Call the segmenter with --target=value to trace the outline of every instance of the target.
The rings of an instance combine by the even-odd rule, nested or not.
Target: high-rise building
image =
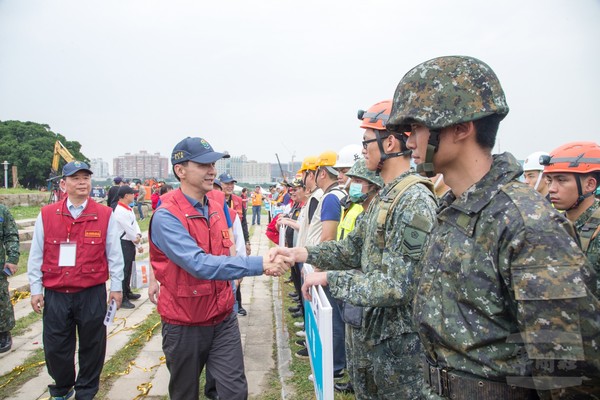
[[[109,170],[109,166],[108,162],[103,161],[103,159],[101,158],[90,159],[90,167],[93,173],[94,178],[106,178],[110,176]]]
[[[114,175],[121,176],[127,178],[136,178],[143,179],[147,178],[166,179],[169,173],[169,161],[167,157],[163,157],[159,153],[151,154],[143,150],[137,154],[125,153],[125,155],[113,159],[113,171]]]
[[[261,163],[247,159],[245,155],[233,156],[216,161],[217,176],[223,173],[229,173],[239,182],[244,183],[257,184],[269,182],[271,179],[270,165],[267,163]]]

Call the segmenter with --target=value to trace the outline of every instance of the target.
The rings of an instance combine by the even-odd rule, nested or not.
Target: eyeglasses
[[[367,149],[368,144],[373,142],[377,141],[377,138],[373,138],[375,139],[366,140],[362,141],[362,143],[363,149]]]

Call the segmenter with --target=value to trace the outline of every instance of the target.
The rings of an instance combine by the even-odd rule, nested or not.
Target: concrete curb
[[[279,280],[275,279],[274,278],[272,288],[273,307],[274,313],[276,329],[277,359],[278,370],[281,386],[281,398],[286,399],[289,394],[293,392],[287,384],[287,380],[293,376],[293,375],[290,369],[291,359],[291,351],[289,345],[289,333],[285,324],[282,318],[282,306],[279,297]]]

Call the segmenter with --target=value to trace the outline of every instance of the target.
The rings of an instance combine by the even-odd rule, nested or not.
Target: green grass
[[[32,310],[29,314],[23,317],[16,320],[15,327],[11,330],[11,334],[13,337],[21,335],[31,329],[31,325],[37,322],[42,320],[42,314],[39,314],[33,311]],[[20,301],[26,301],[25,299]]]
[[[10,207],[10,212],[15,220],[37,218],[41,208],[40,206],[16,206],[11,208]]]
[[[115,381],[119,378],[119,374],[127,370],[130,366],[130,362],[135,359],[142,350],[146,343],[156,334],[160,334],[160,317],[155,309],[145,320],[138,325],[132,333],[128,344],[114,354],[109,361],[105,363],[101,376],[100,390],[95,398],[100,400],[104,399],[108,399],[107,395]]]
[[[32,190],[24,188],[10,188],[4,189],[6,188],[0,188],[0,194],[35,194],[46,193],[48,192],[44,192],[37,190]]]
[[[16,367],[10,372],[4,375],[0,376],[0,400],[12,398],[17,390],[29,380],[38,376],[44,367],[45,363],[44,350],[39,348],[23,361],[21,365]]]
[[[294,326],[294,322],[303,320],[300,318],[294,319],[287,310],[289,307],[298,305],[287,295],[295,289],[292,284],[283,283],[283,289],[282,293],[283,299],[284,317],[287,328],[290,334],[289,339],[289,344],[292,354],[292,361],[290,366],[290,370],[293,374],[288,383],[294,388],[294,393],[289,395],[289,400],[303,400],[315,398],[313,381],[308,380],[308,376],[312,373],[309,360],[296,357],[294,353],[302,348],[295,343],[300,338],[294,334],[300,329]],[[334,400],[353,400],[356,398],[351,394],[342,394],[334,392]],[[334,383],[342,383],[348,381],[347,374],[345,379],[338,381]]]

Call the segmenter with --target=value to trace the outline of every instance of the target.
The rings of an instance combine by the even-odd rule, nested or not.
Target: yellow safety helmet
[[[325,168],[329,172],[335,176],[338,176],[338,171],[333,168],[337,161],[337,156],[336,152],[332,151],[325,151],[318,156],[316,164],[318,168]]]
[[[317,169],[317,157],[315,156],[308,156],[303,159],[303,161],[301,167],[299,171],[300,173],[311,170],[313,171]]]

